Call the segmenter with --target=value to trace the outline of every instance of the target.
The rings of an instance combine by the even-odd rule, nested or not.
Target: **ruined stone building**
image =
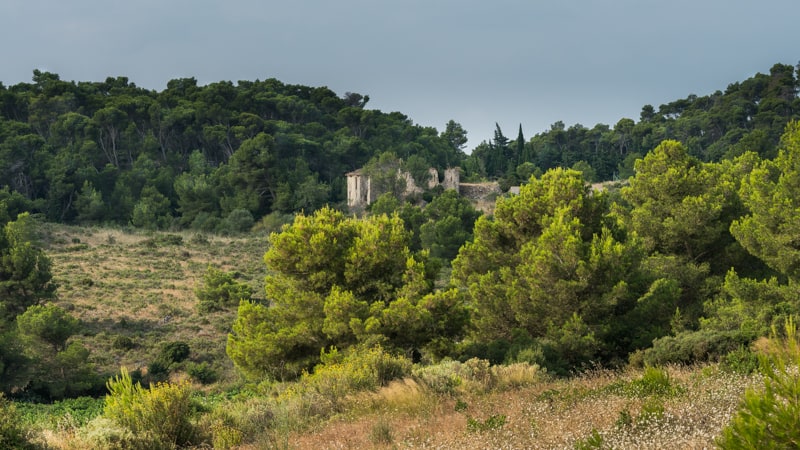
[[[360,170],[356,170],[347,174],[347,202],[348,206],[351,210],[362,209],[374,202],[381,193],[372,189],[370,178]],[[443,181],[439,182],[439,175],[437,169],[431,168],[428,171],[428,180],[426,189],[432,189],[440,185],[446,190],[449,189],[459,190],[460,182],[459,168],[449,168],[445,170]],[[418,186],[410,173],[398,170],[398,176],[405,180],[406,186],[404,194],[406,196],[423,193],[424,188]]]

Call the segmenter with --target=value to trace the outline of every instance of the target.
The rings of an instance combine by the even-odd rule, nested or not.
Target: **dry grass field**
[[[301,449],[422,448],[447,449],[570,449],[574,448],[633,449],[702,449],[714,447],[714,439],[731,418],[746,387],[756,382],[753,377],[721,372],[712,366],[694,368],[674,367],[668,369],[672,382],[680,388],[680,393],[666,397],[623,393],[616,387],[641,375],[640,371],[630,370],[622,373],[602,371],[585,374],[569,380],[541,380],[522,387],[485,393],[467,393],[457,396],[431,396],[411,380],[394,383],[372,395],[372,408],[360,408],[356,399],[352,412],[301,432],[291,434],[287,441],[288,447]],[[503,416],[504,422],[491,420]],[[476,422],[487,426],[473,426]]]
[[[144,369],[164,342],[181,341],[189,343],[193,359],[212,362],[228,375],[232,367],[224,351],[227,334],[235,316],[235,309],[199,315],[194,291],[208,265],[227,271],[237,271],[241,280],[251,285],[256,296],[263,296],[263,281],[266,271],[262,258],[267,246],[267,236],[251,236],[244,238],[230,238],[192,233],[163,233],[125,232],[115,229],[46,225],[47,254],[52,258],[54,280],[58,285],[56,302],[81,320],[84,325],[82,340],[91,349],[97,365],[103,370],[114,374],[123,365],[131,370]],[[119,345],[119,337],[129,338],[132,346]]]

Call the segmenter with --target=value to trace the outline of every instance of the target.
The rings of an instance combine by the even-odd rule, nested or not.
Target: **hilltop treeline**
[[[466,163],[469,172],[482,176],[506,178],[511,185],[523,180],[536,168],[544,171],[556,167],[577,167],[589,175],[590,181],[602,181],[629,177],[632,173],[634,161],[653,149],[663,140],[670,139],[682,142],[692,156],[707,162],[733,157],[749,149],[765,157],[774,157],[777,144],[788,120],[800,118],[800,101],[797,96],[800,79],[791,65],[775,64],[767,74],[759,73],[744,81],[730,84],[725,90],[704,96],[690,95],[683,99],[660,105],[657,109],[650,105],[643,106],[638,123],[631,118],[622,118],[613,126],[598,124],[591,128],[578,124],[568,127],[561,121],[554,123],[550,129],[526,141],[520,129],[516,139],[506,137],[498,125],[491,141],[482,143],[473,150]]]
[[[44,213],[49,220],[68,223],[113,222],[160,228],[180,226],[212,230],[233,213],[258,218],[273,211],[286,212],[315,209],[326,203],[335,204],[345,199],[345,174],[367,163],[374,156],[387,151],[411,164],[439,167],[456,166],[463,157],[462,145],[433,129],[414,125],[404,114],[365,109],[369,97],[350,92],[340,97],[329,89],[285,84],[277,80],[222,82],[199,86],[194,78],[173,79],[161,93],[140,88],[123,77],[109,78],[102,82],[67,82],[56,74],[34,71],[33,82],[0,88],[0,185],[6,186],[19,208]]]
[[[342,205],[346,197],[345,174],[389,153],[402,160],[410,173],[425,173],[426,168],[462,167],[464,180],[499,179],[504,187],[527,182],[529,176],[556,167],[575,167],[591,182],[631,176],[634,162],[666,139],[678,140],[700,161],[715,161],[751,150],[764,157],[772,157],[785,124],[800,114],[797,96],[798,79],[792,66],[777,63],[771,70],[707,96],[692,96],[653,108],[644,105],[639,122],[624,117],[613,126],[599,124],[590,129],[578,124],[567,127],[561,121],[527,141],[520,130],[516,139],[509,139],[497,125],[494,138],[475,147],[468,157],[464,152],[468,132],[452,119],[442,131],[416,125],[405,114],[365,108],[370,97],[352,92],[340,96],[327,88],[286,84],[274,79],[232,82],[223,81],[200,86],[194,78],[172,79],[161,92],[140,88],[123,76],[99,82],[64,81],[56,74],[34,70],[32,82],[0,87],[0,185],[14,210],[43,213],[48,220],[67,223],[114,223],[153,228],[191,228],[213,231],[239,230],[268,214],[315,210],[325,204]]]

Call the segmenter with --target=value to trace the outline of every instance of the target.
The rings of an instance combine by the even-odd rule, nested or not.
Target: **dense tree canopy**
[[[221,82],[200,86],[194,78],[171,80],[163,92],[141,89],[124,77],[109,78],[102,82],[64,81],[56,74],[36,70],[32,82],[6,87],[0,83],[0,185],[22,195],[26,210],[45,213],[49,220],[88,223],[113,222],[151,228],[182,227],[228,231],[223,220],[234,211],[247,210],[256,220],[273,211],[288,212],[309,211],[345,200],[345,174],[364,165],[371,158],[387,151],[406,161],[416,161],[441,169],[461,165],[466,133],[454,120],[441,135],[435,129],[416,126],[404,114],[365,109],[368,97],[353,92],[340,97],[329,89],[285,84],[277,80]]]
[[[413,254],[409,249],[410,234],[398,216],[375,215],[365,219],[350,218],[329,208],[324,208],[309,216],[300,215],[280,233],[271,235],[270,248],[264,256],[270,273],[266,280],[267,305],[246,301],[242,302],[228,342],[228,354],[243,372],[253,377],[293,377],[317,362],[321,351],[331,346],[344,349],[356,344],[381,344],[412,355],[424,352],[434,356],[447,347],[447,341],[461,336],[467,321],[467,312],[455,290],[434,291],[432,273],[426,269],[427,252]]]
[[[246,232],[261,218],[297,214],[291,223],[272,235],[264,259],[268,269],[263,303],[231,273],[209,268],[197,293],[202,314],[226,309],[241,300],[226,350],[236,366],[250,378],[291,378],[311,369],[332,346],[345,352],[374,345],[421,360],[483,356],[495,362],[526,360],[563,372],[597,362],[617,365],[627,360],[654,363],[717,358],[753,340],[787,316],[798,314],[800,159],[798,80],[793,67],[777,64],[769,71],[705,97],[692,96],[655,108],[646,104],[638,122],[624,117],[613,125],[567,126],[561,121],[527,141],[520,126],[516,139],[509,139],[496,123],[494,137],[465,156],[466,130],[453,120],[442,131],[414,125],[405,115],[366,109],[369,97],[349,92],[341,98],[328,89],[283,84],[277,80],[222,82],[201,86],[192,78],[172,80],[162,93],[140,89],[123,77],[93,83],[61,81],[57,74],[35,71],[32,83],[0,88],[0,369],[2,390],[23,389],[51,398],[86,392],[94,383],[88,351],[75,335],[80,321],[47,301],[54,293],[49,260],[37,243],[35,216],[68,223],[121,223],[152,230],[184,227],[220,233]],[[498,179],[502,188],[521,183],[519,194],[499,197],[493,214],[482,216],[457,192],[434,187],[408,201],[402,197],[407,183],[426,184],[431,166],[439,169],[461,165],[463,180]],[[383,194],[361,218],[343,213],[345,173],[361,167]],[[625,177],[628,182],[605,192],[591,188],[590,182]]]

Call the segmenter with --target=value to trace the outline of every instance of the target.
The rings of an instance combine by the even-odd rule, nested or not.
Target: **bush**
[[[414,368],[412,374],[415,380],[434,393],[452,395],[461,392],[483,392],[491,390],[500,390],[518,387],[531,384],[539,380],[540,369],[538,365],[525,363],[516,363],[508,365],[498,365],[492,366],[488,360],[473,358],[464,362],[452,361],[444,361],[438,364]]]
[[[174,341],[163,344],[158,357],[160,360],[171,364],[172,363],[181,362],[188,358],[190,351],[189,345],[187,343],[180,341]]]
[[[257,222],[253,228],[253,232],[257,232],[267,234],[280,232],[284,225],[291,224],[294,219],[294,215],[290,214],[284,214],[274,210],[272,213],[262,217],[260,221]]]
[[[221,221],[217,227],[217,231],[221,234],[240,234],[249,231],[253,226],[255,222],[251,212],[245,209],[234,209],[225,219]]]
[[[105,417],[101,416],[94,419],[79,429],[79,436],[90,448],[98,450],[106,450],[129,449],[143,448],[143,446],[129,429],[122,427],[113,421]]]
[[[750,374],[758,370],[759,365],[758,356],[748,348],[742,345],[738,349],[728,353],[721,359],[720,364],[721,369],[725,371],[744,374]]]
[[[341,354],[334,348],[328,353],[323,352],[322,359],[323,363],[315,367],[313,374],[304,374],[299,382],[301,390],[312,391],[318,393],[331,402],[335,403],[346,395],[360,391],[374,390],[386,384],[390,381],[407,375],[411,370],[411,361],[402,356],[395,356],[387,353],[381,346],[366,349],[355,347],[346,355]]]
[[[143,240],[141,244],[142,245],[149,248],[155,248],[169,246],[183,246],[183,240],[182,236],[175,234],[156,234],[154,237]]]
[[[412,373],[414,379],[431,391],[438,394],[455,394],[458,386],[462,384],[462,379],[459,374],[459,370],[461,363],[457,361],[444,361],[438,364],[420,367],[415,368]]]
[[[252,296],[252,289],[246,284],[235,280],[235,273],[231,272],[224,272],[209,265],[203,277],[203,284],[194,291],[199,301],[198,308],[201,312],[210,312],[223,309],[230,306],[238,305],[241,300],[249,300]]]
[[[673,383],[667,371],[661,368],[651,367],[646,367],[641,378],[631,381],[626,389],[628,393],[636,397],[657,396],[671,396],[681,392],[681,387]]]
[[[675,336],[667,336],[655,340],[652,347],[644,351],[643,358],[644,364],[655,366],[673,363],[688,364],[696,362],[713,361],[718,359],[744,345],[748,345],[752,337],[737,330],[731,331],[699,330],[682,332]]]
[[[135,345],[132,339],[126,336],[119,335],[114,338],[112,342],[112,348],[119,350],[128,350],[132,349]]]
[[[17,412],[15,405],[4,397],[0,392],[0,448],[7,449],[33,449],[37,447],[27,440],[27,431],[21,424],[21,418]]]
[[[480,432],[492,430],[500,428],[504,426],[507,418],[505,415],[495,414],[482,421],[471,417],[467,417],[467,430],[473,432]]]
[[[800,442],[800,428],[797,421],[800,416],[800,376],[797,369],[800,364],[800,345],[794,321],[789,318],[785,325],[786,336],[785,340],[779,340],[774,329],[768,353],[760,358],[760,370],[764,378],[764,385],[762,390],[750,389],[746,391],[738,412],[727,427],[723,429],[721,437],[716,442],[721,449],[773,449],[796,448]]]
[[[200,363],[188,363],[186,367],[187,373],[194,379],[204,385],[214,383],[218,378],[218,373],[208,364],[210,363],[204,361]]]
[[[109,380],[107,386],[110,394],[105,397],[104,416],[135,436],[138,448],[157,449],[169,449],[192,444],[197,434],[189,419],[192,410],[190,386],[184,383],[178,384],[160,383],[145,389],[138,383],[134,384],[128,372],[123,368],[120,375]]]

